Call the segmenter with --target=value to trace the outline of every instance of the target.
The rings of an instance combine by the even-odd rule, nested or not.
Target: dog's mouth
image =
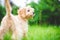
[[[30,19],[34,17],[36,15],[34,14],[32,15],[28,15],[24,18],[29,19]]]

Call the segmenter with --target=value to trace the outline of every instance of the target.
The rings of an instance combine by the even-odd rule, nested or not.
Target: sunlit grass
[[[43,26],[45,27],[39,26],[35,26],[37,25],[33,26],[30,26],[29,29],[28,36],[28,40],[60,40],[60,28],[54,27],[53,26],[47,27]]]
[[[25,38],[22,40],[60,40],[60,28],[59,28],[55,26],[51,26],[51,25],[48,27],[44,25],[43,26],[39,25],[31,25],[33,26],[29,26],[29,31],[28,32],[27,39]],[[7,38],[7,37],[6,36],[6,38]]]

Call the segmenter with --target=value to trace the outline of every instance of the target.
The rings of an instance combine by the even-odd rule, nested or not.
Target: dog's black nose
[[[33,13],[34,15],[34,12]]]

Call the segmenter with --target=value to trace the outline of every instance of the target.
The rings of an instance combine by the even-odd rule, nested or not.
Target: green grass
[[[47,27],[45,25],[41,26],[37,25],[33,25],[29,27],[28,36],[27,34],[27,39],[25,38],[22,40],[60,40],[60,28],[59,28],[55,26],[51,26]]]
[[[36,25],[29,27],[28,38],[28,40],[60,40],[60,28],[58,28],[54,26],[55,27],[51,26],[48,27],[44,26],[45,27],[41,26]]]

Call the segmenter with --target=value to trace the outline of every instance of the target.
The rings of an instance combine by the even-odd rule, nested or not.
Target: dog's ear
[[[25,18],[26,14],[26,9],[24,8],[18,10],[18,15],[24,18]]]

